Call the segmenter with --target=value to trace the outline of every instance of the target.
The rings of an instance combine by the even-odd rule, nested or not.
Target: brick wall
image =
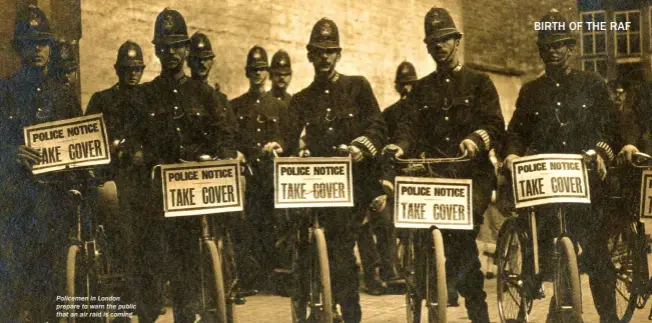
[[[143,47],[147,67],[142,81],[150,80],[158,74],[160,67],[151,43],[155,16],[167,6],[181,12],[187,21],[190,34],[200,30],[209,36],[217,56],[210,77],[210,83],[219,82],[223,91],[232,99],[247,90],[248,84],[244,74],[244,65],[247,52],[255,43],[265,47],[270,58],[279,48],[288,51],[293,61],[294,77],[289,92],[296,92],[308,85],[313,77],[313,70],[306,57],[305,47],[313,24],[325,15],[337,23],[340,31],[343,54],[337,69],[342,73],[363,75],[368,78],[382,108],[394,102],[397,98],[393,85],[395,69],[401,61],[408,60],[415,64],[420,77],[434,70],[434,64],[429,56],[423,43],[423,17],[432,5],[447,7],[462,26],[458,2],[452,0],[430,1],[404,0],[348,0],[316,1],[264,0],[249,1],[235,0],[210,1],[206,0],[169,1],[153,0],[138,1],[128,0],[108,1],[88,0],[82,2],[82,21],[83,37],[80,44],[82,103],[86,105],[92,93],[107,88],[117,81],[113,68],[118,47],[129,38]]]

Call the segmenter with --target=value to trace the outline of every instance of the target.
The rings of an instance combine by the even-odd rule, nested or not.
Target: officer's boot
[[[474,299],[474,298],[467,297],[465,298],[467,313],[470,320],[474,323],[490,323],[488,312],[488,308],[487,304],[485,300],[481,298]]]
[[[341,310],[343,319],[345,323],[361,323],[361,309],[359,301],[359,295],[356,293],[355,295],[346,299],[340,303]]]

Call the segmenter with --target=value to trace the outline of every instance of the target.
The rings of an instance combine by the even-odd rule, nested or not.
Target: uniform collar
[[[40,71],[30,68],[23,68],[15,73],[13,79],[17,82],[22,83],[26,83],[34,86],[44,84],[45,78],[41,75]]]

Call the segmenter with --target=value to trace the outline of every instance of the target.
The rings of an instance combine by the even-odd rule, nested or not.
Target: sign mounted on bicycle
[[[331,286],[331,274],[326,237],[319,219],[322,214],[328,217],[328,208],[354,207],[352,161],[348,151],[348,146],[344,145],[336,148],[336,153],[343,157],[294,157],[274,158],[275,208],[305,208],[300,211],[300,218],[295,222],[296,232],[293,238],[292,267],[295,288],[291,296],[292,320],[296,323],[311,320],[322,323],[331,323],[336,315],[336,311]]]
[[[455,172],[446,171],[449,166],[460,163],[464,166],[470,159],[465,155],[449,158],[421,158],[409,159],[393,158],[393,167],[398,175],[394,180],[394,226],[407,230],[398,233],[400,242],[397,250],[395,263],[399,263],[399,275],[406,280],[406,313],[408,322],[421,322],[422,301],[425,300],[428,314],[428,322],[446,322],[447,318],[448,295],[445,250],[442,229],[459,230],[473,230],[473,189],[472,180],[455,178]]]
[[[542,282],[550,277],[550,270],[543,273],[540,269],[540,249],[548,252],[547,246],[539,246],[539,234],[537,224],[537,215],[550,215],[555,217],[542,217],[540,221],[554,219],[557,229],[553,241],[552,255],[548,254],[541,258],[556,262],[552,271],[554,290],[554,313],[560,322],[581,322],[582,312],[580,283],[575,244],[570,237],[567,220],[570,205],[585,204],[591,203],[587,166],[587,162],[591,162],[596,154],[589,152],[583,155],[563,154],[542,154],[518,158],[513,161],[511,170],[512,186],[518,217],[506,220],[499,233],[497,245],[498,284],[497,288],[499,312],[502,322],[527,322],[532,306],[533,300],[543,298]],[[547,212],[543,213],[539,207],[546,207]]]
[[[221,213],[239,212],[243,210],[243,191],[241,179],[241,166],[239,160],[214,160],[210,156],[202,155],[199,162],[187,162],[180,159],[180,163],[156,166],[152,173],[152,180],[156,177],[156,168],[160,167],[162,185],[163,207],[166,218],[193,216],[200,216],[201,234],[199,238],[201,291],[201,315],[203,320],[232,323],[236,321],[235,304],[241,303],[237,293],[237,273],[233,245],[226,220],[215,215]]]

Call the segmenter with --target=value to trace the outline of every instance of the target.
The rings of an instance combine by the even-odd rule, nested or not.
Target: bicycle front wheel
[[[442,235],[440,229],[436,229],[432,231],[433,244],[434,250],[432,255],[434,259],[429,264],[430,268],[428,274],[429,279],[427,295],[428,313],[428,323],[441,323],[447,321],[447,315],[448,295],[446,275],[446,261],[444,251],[444,244]]]
[[[563,237],[557,241],[558,255],[554,284],[555,294],[556,310],[558,313],[559,321],[565,323],[571,323],[582,322],[581,294],[578,265],[574,247],[571,241],[568,237]]]
[[[405,299],[407,323],[417,323],[420,321],[421,309],[421,300],[416,289],[416,280],[415,273],[416,263],[413,244],[407,239],[400,239],[396,249],[396,257],[395,262],[397,266],[396,271],[406,282]]]
[[[66,272],[66,295],[70,297],[75,297],[77,292],[78,292],[77,287],[79,284],[78,274],[80,269],[79,266],[81,258],[81,248],[77,245],[73,245],[69,247],[67,255]],[[67,322],[71,323],[75,323],[76,321],[75,317],[70,317]],[[67,305],[74,305],[75,301],[69,301]]]
[[[314,301],[312,305],[321,301],[321,306],[319,309],[319,313],[312,313],[312,311],[317,309],[317,307],[311,308],[311,314],[318,318],[318,322],[323,323],[332,323],[333,319],[333,308],[331,284],[327,247],[324,231],[318,228],[313,231],[318,262],[318,266],[312,266],[319,271],[313,275],[312,283],[312,296]],[[317,276],[319,281],[316,280]]]
[[[627,222],[618,225],[610,237],[608,245],[611,259],[615,269],[616,281],[616,309],[618,317],[621,323],[629,323],[637,306],[638,294],[638,290],[637,286],[645,286],[647,279],[647,274],[642,272],[641,268],[642,262],[647,260],[645,250],[639,246],[645,246],[645,234],[634,230],[634,224]]]
[[[499,315],[502,323],[523,323],[527,322],[529,312],[532,300],[525,294],[524,260],[526,259],[525,252],[527,237],[523,231],[516,224],[515,219],[508,219],[502,226],[498,237],[496,254],[498,271],[497,280],[497,295]]]
[[[224,278],[222,268],[222,263],[219,251],[214,241],[210,240],[203,241],[204,242],[207,253],[206,257],[209,262],[208,264],[212,272],[212,276],[208,283],[205,285],[205,289],[208,293],[208,300],[205,300],[205,310],[213,316],[216,322],[227,323],[227,313],[225,292],[224,283]],[[212,306],[206,306],[209,301]]]

